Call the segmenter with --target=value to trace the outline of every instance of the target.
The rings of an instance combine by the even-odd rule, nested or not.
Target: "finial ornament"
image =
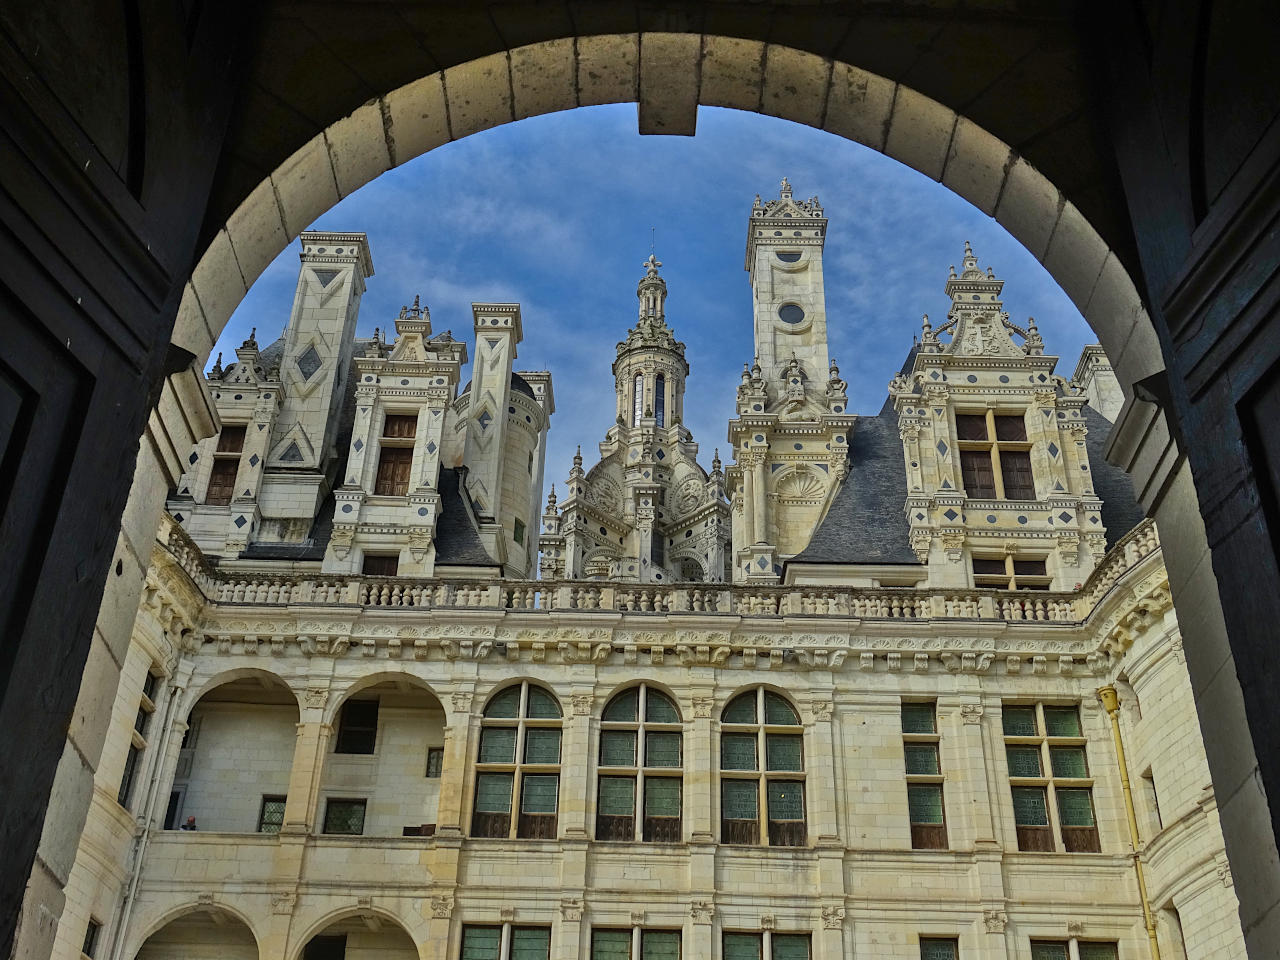
[[[250,334],[242,344],[242,349],[256,349],[258,345],[256,341],[256,326],[251,329]]]
[[[574,466],[580,469],[582,465],[581,445],[580,447],[580,443],[577,447],[573,460]]]
[[[972,257],[974,256],[972,248],[969,241],[964,241],[965,255],[967,257]]]
[[[658,268],[662,266],[662,262],[657,260],[652,251],[650,255],[643,265],[646,268],[646,277],[658,277]]]
[[[551,514],[556,511],[557,500],[555,492],[555,487],[552,483],[547,500],[546,513]]]

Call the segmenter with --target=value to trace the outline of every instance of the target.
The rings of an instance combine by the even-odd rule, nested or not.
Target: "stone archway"
[[[427,75],[370,101],[314,136],[253,189],[210,240],[184,292],[172,340],[202,362],[250,284],[293,237],[338,201],[382,173],[447,142],[526,117],[600,103],[637,102],[641,133],[693,134],[698,105],[736,108],[776,116],[831,132],[889,155],[944,185],[996,219],[1042,263],[1096,332],[1130,403],[1110,441],[1109,456],[1131,474],[1144,508],[1162,524],[1174,599],[1204,639],[1205,661],[1189,658],[1199,703],[1211,694],[1213,709],[1200,708],[1206,742],[1232,742],[1242,749],[1210,752],[1215,781],[1228,785],[1229,795],[1220,798],[1228,850],[1233,858],[1259,843],[1258,828],[1268,820],[1266,794],[1250,773],[1258,768],[1230,655],[1207,538],[1189,466],[1149,388],[1133,403],[1135,384],[1159,379],[1165,367],[1157,332],[1119,251],[1110,247],[1072,200],[1015,150],[973,120],[904,84],[838,60],[764,41],[688,33],[644,33],[577,37],[519,46]],[[1242,898],[1242,917],[1264,915],[1272,906],[1269,892],[1257,906]]]

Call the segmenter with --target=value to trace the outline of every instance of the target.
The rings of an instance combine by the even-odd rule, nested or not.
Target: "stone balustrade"
[[[962,619],[1072,623],[1081,622],[1126,572],[1160,547],[1156,528],[1146,520],[1120,541],[1080,590],[1068,593],[982,589],[842,588],[713,584],[631,584],[600,581],[478,581],[285,574],[225,575],[207,563],[179,525],[166,518],[160,536],[175,560],[210,601],[220,605],[289,606],[346,606],[368,609],[391,608],[504,610],[526,612],[600,612],[617,614],[690,613],[739,617],[820,617],[893,620]]]

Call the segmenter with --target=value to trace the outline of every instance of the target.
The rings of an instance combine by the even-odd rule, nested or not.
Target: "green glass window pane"
[[[810,954],[810,940],[809,935],[773,933],[771,937],[771,945],[772,960],[809,960]]]
[[[491,718],[516,718],[519,712],[520,686],[513,686],[499,693],[490,700],[484,711],[484,716]]]
[[[284,821],[285,797],[263,797],[260,815],[259,832],[266,833],[279,833]]]
[[[541,927],[521,928],[517,927],[512,930],[510,955],[511,960],[549,960],[550,952],[550,928]]]
[[[1051,766],[1054,777],[1071,778],[1083,778],[1088,776],[1088,770],[1085,751],[1084,747],[1051,747],[1050,752]]]
[[[630,689],[619,694],[612,699],[604,710],[602,717],[603,721],[630,722],[636,722],[638,714],[639,689]]]
[[[1080,960],[1117,960],[1118,954],[1116,943],[1088,942],[1078,942]]]
[[[592,935],[592,943],[591,956],[592,960],[630,960],[631,954],[631,930],[593,930]]]
[[[330,800],[327,804],[323,832],[327,834],[362,835],[365,821],[366,806],[365,801]]]
[[[681,935],[679,931],[659,931],[643,930],[641,937],[641,960],[679,960],[680,954]]]
[[[757,770],[757,737],[753,734],[723,734],[721,738],[721,768],[727,770]]]
[[[681,789],[682,783],[680,779],[667,777],[659,778],[651,777],[645,779],[645,795],[644,814],[648,817],[677,817],[681,815]]]
[[[464,926],[463,930],[461,960],[499,960],[501,933],[501,927]]]
[[[790,735],[768,734],[766,738],[766,770],[797,771],[803,770],[802,752],[802,737],[798,735]]]
[[[902,729],[904,733],[923,734],[936,734],[936,718],[935,703],[929,703],[903,703],[901,708],[902,716]]]
[[[952,939],[932,939],[920,938],[920,954],[921,960],[957,960],[958,954],[957,942]]]
[[[738,696],[725,707],[721,718],[723,723],[756,723],[756,694],[754,690]]]
[[[645,767],[679,767],[681,763],[681,734],[674,732],[647,732],[645,738]]]
[[[536,719],[550,719],[561,718],[562,714],[558,702],[548,693],[538,688],[530,686],[528,694],[527,716]]]
[[[912,775],[937,775],[940,771],[937,745],[930,743],[904,743],[906,773]]]
[[[1057,797],[1061,822],[1063,826],[1093,826],[1095,822],[1091,797],[1091,791],[1087,789],[1057,789]]]
[[[656,723],[680,723],[678,710],[669,697],[649,687],[646,691],[646,721]]]
[[[800,725],[798,714],[788,701],[780,695],[766,691],[764,697],[765,723],[773,725]]]
[[[477,776],[475,808],[480,813],[511,813],[512,775],[508,773],[482,773]]]
[[[910,822],[914,824],[943,824],[944,820],[942,786],[937,784],[914,784],[908,786],[908,801]]]
[[[479,753],[479,763],[514,763],[517,730],[513,727],[491,727],[482,729]]]
[[[602,731],[601,740],[600,761],[602,766],[619,766],[634,767],[636,763],[636,735],[634,731]]]
[[[751,820],[757,818],[758,802],[758,788],[756,780],[724,780],[722,784],[722,819]]]
[[[524,775],[521,790],[521,812],[528,814],[544,814],[555,813],[557,808],[559,777],[555,775]]]
[[[1002,712],[1003,730],[1005,736],[1037,736],[1036,709],[1032,706],[1023,706],[1003,705]]]
[[[635,779],[630,777],[601,777],[599,781],[599,813],[608,816],[635,816]]]
[[[1046,732],[1049,737],[1081,737],[1082,735],[1078,711],[1076,707],[1048,707],[1044,708]]]
[[[804,820],[803,784],[798,782],[770,780],[767,786],[768,812],[770,820],[779,821],[786,820],[795,821]]]
[[[1046,801],[1045,790],[1039,787],[1014,787],[1012,791],[1012,795],[1016,824],[1022,826],[1048,826],[1047,805]]]
[[[531,764],[558,764],[560,757],[560,748],[561,730],[554,729],[527,728],[525,734],[525,749],[524,762]]]
[[[762,960],[762,936],[758,934],[732,933],[724,933],[723,938],[723,952],[724,960]]]
[[[1041,755],[1039,746],[1018,746],[1010,745],[1006,749],[1010,777],[1042,777]]]
[[[1064,942],[1032,941],[1031,946],[1032,960],[1069,960],[1069,951],[1068,944]]]

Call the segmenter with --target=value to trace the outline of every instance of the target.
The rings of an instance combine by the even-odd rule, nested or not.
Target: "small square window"
[[[323,833],[335,835],[362,835],[364,830],[366,807],[366,799],[330,799],[326,806],[323,828]]]
[[[258,833],[280,833],[284,820],[286,797],[282,796],[263,796],[258,825]]]
[[[920,960],[958,960],[958,943],[956,939],[930,938],[921,937],[919,942],[920,946]]]
[[[936,719],[935,704],[931,702],[907,702],[902,704],[901,712],[902,718],[902,729],[904,733],[913,734],[936,734]]]
[[[513,523],[513,539],[515,543],[523,545],[525,541],[526,527],[525,522],[517,518]]]
[[[432,747],[428,749],[425,777],[432,779],[441,777],[442,771],[444,751],[442,747]]]
[[[365,554],[362,563],[362,574],[370,576],[398,576],[398,555]]]

